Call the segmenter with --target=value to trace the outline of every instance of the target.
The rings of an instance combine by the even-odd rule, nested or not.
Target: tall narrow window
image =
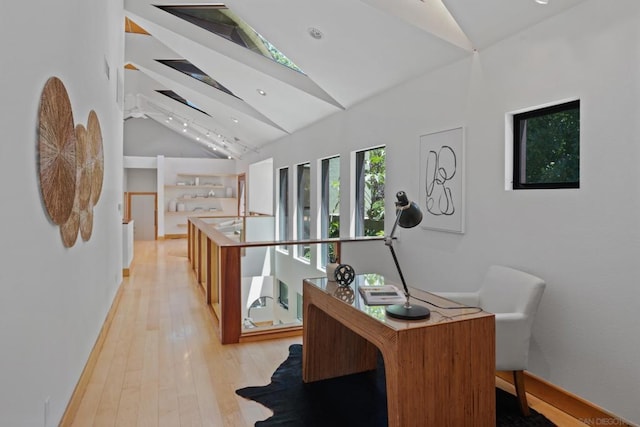
[[[340,236],[340,156],[321,160],[321,238],[336,238]],[[336,255],[334,252],[335,248],[334,245],[322,244],[322,267],[328,262],[334,262]]]
[[[289,294],[288,285],[282,281],[278,280],[278,301],[279,303],[283,308],[288,310],[289,306]]]
[[[355,231],[355,236],[380,236],[384,235],[384,193],[386,170],[385,172],[385,147],[379,147],[373,149],[357,152],[355,160],[356,204]]]
[[[310,163],[298,164],[296,168],[297,189],[296,222],[296,240],[310,240]],[[310,259],[310,244],[304,244],[302,245],[297,245],[297,256],[306,259]]]
[[[579,142],[580,114],[580,101],[571,102],[513,115],[514,135],[514,156],[513,189],[574,188],[579,188],[579,166],[580,146]]]
[[[303,320],[303,298],[301,294],[300,293],[296,293],[297,319],[301,321]]]
[[[279,179],[278,208],[278,239],[282,241],[289,240],[289,214],[288,203],[289,195],[288,176],[289,168],[283,168],[279,170]],[[281,250],[288,250],[288,246],[281,246]]]

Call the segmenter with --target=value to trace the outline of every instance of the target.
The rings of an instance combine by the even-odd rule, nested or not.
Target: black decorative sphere
[[[345,264],[339,264],[335,271],[335,280],[339,286],[348,286],[354,281],[355,277],[355,272],[352,266]]]
[[[344,302],[345,302],[352,305],[355,300],[355,294],[353,289],[349,286],[338,286],[334,293],[334,296]]]

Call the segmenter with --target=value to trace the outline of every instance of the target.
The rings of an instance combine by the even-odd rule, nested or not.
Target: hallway
[[[135,256],[130,276],[124,278],[120,297],[102,348],[97,355],[96,363],[74,417],[71,410],[62,425],[79,427],[100,426],[153,426],[180,427],[191,426],[232,427],[253,426],[255,422],[269,417],[271,412],[257,403],[238,397],[234,390],[245,386],[267,384],[275,368],[287,358],[289,344],[302,342],[300,337],[221,346],[213,318],[202,302],[203,297],[188,263],[185,238],[161,241],[135,241]],[[558,425],[565,427],[586,425],[534,397],[528,396],[532,408],[542,413]],[[497,379],[499,385],[508,390],[509,386]]]
[[[272,372],[288,355],[288,345],[302,340],[297,338],[224,346],[220,344],[212,317],[202,302],[202,296],[186,259],[186,239],[175,239],[163,241],[135,241],[135,256],[130,276],[124,278],[122,293],[114,318],[72,425],[80,427],[95,426],[231,426],[251,426],[258,420],[269,417],[270,412],[259,404],[237,397],[233,391],[244,386],[268,383]]]

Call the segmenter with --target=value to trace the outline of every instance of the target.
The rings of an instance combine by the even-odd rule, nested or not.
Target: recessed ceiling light
[[[196,140],[199,141],[200,141],[200,137],[196,137]]]
[[[260,95],[265,96],[266,96],[266,92],[265,91],[261,89],[257,89],[257,91]]]
[[[547,5],[549,1],[550,0],[535,0],[536,3],[543,5]]]
[[[236,118],[233,117],[231,118],[234,123],[238,123],[240,121]]]
[[[187,127],[188,125],[185,121],[183,124],[184,127]]]
[[[323,33],[318,29],[313,27],[309,27],[308,30],[309,35],[313,38],[319,40],[323,38]]]
[[[185,128],[184,127],[183,132],[187,132],[187,129]]]

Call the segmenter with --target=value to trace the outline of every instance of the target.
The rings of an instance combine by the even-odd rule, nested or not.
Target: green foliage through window
[[[321,160],[321,216],[320,220],[321,224],[321,238],[338,238],[340,235],[340,156],[333,157]],[[322,247],[322,266],[329,262],[335,262],[337,257],[335,245],[325,243]]]
[[[386,174],[385,153],[385,148],[381,147],[365,151],[358,152],[356,157],[357,181],[357,195],[356,193],[358,213],[356,228],[356,235],[361,236],[384,236],[384,214],[385,210],[384,201],[385,179]]]
[[[580,149],[580,115],[579,100],[564,104],[515,115],[514,120],[514,170],[513,189],[538,188],[578,188],[580,175],[579,171]]]
[[[298,164],[296,170],[297,180],[297,240],[310,240],[310,217],[311,213],[310,206],[310,163]],[[296,246],[298,252],[298,256],[310,260],[311,252],[309,244],[305,244]]]

